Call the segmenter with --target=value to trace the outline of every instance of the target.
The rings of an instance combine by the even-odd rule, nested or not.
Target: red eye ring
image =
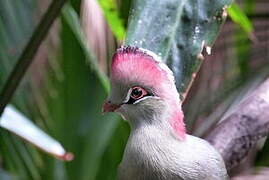
[[[136,86],[137,87],[133,87],[131,92],[130,97],[136,100],[140,99],[147,95],[148,94],[147,91],[140,87]]]

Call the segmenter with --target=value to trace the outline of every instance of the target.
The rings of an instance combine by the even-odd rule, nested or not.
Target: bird
[[[122,160],[118,168],[117,180],[225,180],[229,179],[224,161],[218,151],[206,141],[200,138],[188,134],[186,131],[180,97],[175,84],[173,73],[157,54],[145,49],[132,46],[121,46],[112,57],[110,79],[111,89],[107,99],[103,105],[103,112],[114,112],[120,114],[129,124],[131,129],[129,138],[125,148]]]

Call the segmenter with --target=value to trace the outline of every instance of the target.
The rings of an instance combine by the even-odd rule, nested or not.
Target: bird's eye
[[[144,89],[142,87],[136,86],[134,87],[132,87],[129,91],[129,92],[127,96],[128,99],[126,103],[125,101],[125,104],[133,104],[138,100],[146,96],[152,96],[154,95],[148,92]]]
[[[133,87],[131,93],[130,97],[136,100],[141,98],[148,94],[147,91],[140,87]]]

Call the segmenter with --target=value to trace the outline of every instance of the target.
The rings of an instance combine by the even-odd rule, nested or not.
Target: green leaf
[[[182,96],[185,97],[189,87],[191,83],[195,77],[198,70],[200,66],[203,61],[203,57],[202,53],[203,49],[209,54],[211,53],[211,48],[216,38],[223,23],[226,18],[226,7],[233,1],[229,0],[216,1],[200,0],[190,0],[186,2],[183,8],[183,12],[180,18],[178,27],[176,35],[173,42],[172,47],[170,51],[170,55],[167,62],[169,66],[173,71],[176,78],[176,83],[179,91]]]
[[[117,7],[116,1],[114,0],[98,0],[99,3],[104,13],[106,19],[113,33],[117,39],[117,40],[121,41],[124,39],[126,31],[124,25],[123,21],[120,17],[119,15],[119,11]]]
[[[63,9],[61,39],[61,51],[59,55],[55,60],[59,63],[57,70],[48,74],[48,79],[50,83],[48,87],[49,90],[54,89],[55,97],[50,96],[46,97],[49,114],[49,124],[53,124],[53,131],[59,139],[61,139],[64,145],[74,153],[75,159],[66,165],[66,171],[68,179],[95,179],[98,172],[102,156],[108,143],[118,124],[119,117],[115,115],[101,115],[102,105],[108,90],[108,80],[102,81],[102,77],[106,78],[104,75],[100,76],[99,71],[95,66],[95,61],[94,56],[85,45],[85,39],[83,39],[78,21],[77,14],[71,6],[68,5]],[[56,73],[61,72],[62,78],[58,80]]]
[[[165,60],[168,54],[171,44],[171,42],[175,36],[177,27],[179,23],[179,19],[182,13],[182,8],[185,2],[185,0],[180,1],[176,0],[161,0],[163,1],[155,0],[137,0],[133,2],[130,13],[128,29],[125,44],[128,45],[136,46],[153,51],[154,52]]]
[[[252,14],[254,12],[255,8],[256,5],[255,0],[245,0],[244,5],[244,12],[247,14]]]
[[[102,156],[102,161],[101,166],[96,179],[109,180],[116,179],[118,166],[120,164],[129,135],[130,131],[130,128],[127,122],[121,121],[115,132],[103,157]]]
[[[175,1],[171,0],[157,1],[159,0],[138,0],[133,2],[126,39],[126,44],[141,47],[152,51],[162,57],[164,62],[166,62],[173,71],[176,78],[176,82],[179,92],[183,95],[189,86],[202,61],[200,54],[205,46],[206,46],[209,51],[215,39],[226,16],[226,7],[231,4],[231,0],[214,1],[202,0]]]
[[[245,32],[248,34],[254,33],[253,32],[253,26],[251,22],[247,16],[243,11],[236,3],[232,3],[232,5],[227,9],[228,11],[228,13],[232,20],[241,27],[244,31]]]
[[[261,166],[261,167],[265,166],[269,166],[269,160],[268,156],[269,148],[269,143],[268,138],[267,138],[264,145],[263,149],[259,152],[258,153],[257,158],[255,164],[257,166]]]
[[[76,38],[80,44],[80,45],[83,50],[85,57],[86,55],[87,60],[99,79],[103,86],[106,91],[108,92],[109,88],[109,82],[107,76],[102,72],[98,66],[96,57],[87,45],[86,39],[84,34],[81,28],[78,16],[74,9],[68,4],[66,4],[66,5],[63,9],[63,16],[76,37]]]

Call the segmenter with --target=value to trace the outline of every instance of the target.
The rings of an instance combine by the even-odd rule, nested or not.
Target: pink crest
[[[112,74],[112,80],[124,80],[130,82],[140,82],[146,85],[154,87],[158,87],[161,81],[165,78],[163,73],[162,71],[158,66],[158,62],[156,61],[150,56],[138,48],[134,47],[123,47],[119,49],[118,49],[112,60],[112,71],[111,76]]]

